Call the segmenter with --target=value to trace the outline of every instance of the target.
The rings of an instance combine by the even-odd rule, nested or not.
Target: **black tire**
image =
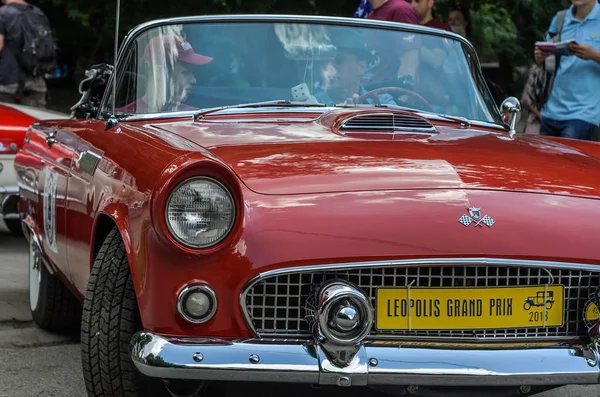
[[[115,227],[102,244],[91,271],[83,307],[81,327],[82,360],[84,379],[89,397],[137,397],[143,395],[140,388],[140,376],[131,359],[129,344],[133,335],[142,328],[134,287],[124,246],[118,231]]]
[[[40,253],[36,248],[35,243],[31,241],[30,246],[30,250],[35,250],[37,263],[36,265],[39,270],[39,293],[36,302],[31,302],[31,294],[30,297],[30,310],[34,322],[42,329],[54,332],[62,332],[67,333],[79,330],[81,314],[81,306],[79,302],[71,292],[56,275],[51,275],[41,261]]]
[[[21,220],[17,219],[5,219],[4,221],[7,228],[13,235],[19,236],[23,236],[23,230],[21,224]]]
[[[135,333],[142,330],[142,325],[127,255],[118,229],[114,228],[105,239],[94,262],[88,284],[82,312],[81,329],[82,361],[83,371],[88,397],[123,397],[170,396],[162,380],[145,377],[136,368],[131,358],[130,341]],[[196,396],[195,391],[202,389],[196,383],[178,382],[170,382],[170,387],[182,395],[194,391],[190,396]]]

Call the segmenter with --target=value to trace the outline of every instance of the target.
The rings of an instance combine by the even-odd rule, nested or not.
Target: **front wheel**
[[[89,397],[129,397],[182,395],[199,396],[201,388],[194,384],[189,385],[182,382],[165,382],[143,376],[136,368],[131,358],[130,342],[134,334],[142,329],[136,295],[125,249],[118,229],[114,228],[107,236],[100,249],[91,271],[83,307],[81,331],[83,375]],[[167,393],[167,388],[175,393]]]

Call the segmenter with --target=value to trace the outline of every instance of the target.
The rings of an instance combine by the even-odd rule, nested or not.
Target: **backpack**
[[[29,4],[21,14],[22,51],[18,56],[21,67],[26,74],[33,76],[42,76],[55,68],[57,61],[56,47],[47,18],[40,10]]]
[[[533,81],[529,98],[538,110],[541,110],[546,103],[550,95],[554,83],[560,60],[560,56],[550,55],[544,62],[541,67],[537,67],[534,72]],[[561,34],[566,14],[569,10],[561,10],[556,15],[556,24],[557,30],[556,34],[551,35],[551,42],[559,42],[561,39]]]

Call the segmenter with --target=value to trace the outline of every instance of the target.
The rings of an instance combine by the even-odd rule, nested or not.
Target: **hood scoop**
[[[437,133],[436,128],[426,119],[420,116],[406,113],[379,112],[377,113],[365,113],[349,117],[340,123],[338,129],[339,133],[346,136],[368,136],[379,135],[388,139],[393,139],[394,135],[405,134],[428,134]]]

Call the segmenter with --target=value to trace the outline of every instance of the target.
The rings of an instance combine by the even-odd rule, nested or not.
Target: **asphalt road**
[[[24,239],[13,237],[3,231],[0,225],[0,397],[23,397],[40,396],[73,397],[86,396],[82,373],[79,345],[76,338],[49,333],[41,330],[32,323],[28,305],[27,246]],[[583,397],[600,396],[600,386],[575,386],[561,388],[537,395],[536,397]],[[241,391],[240,393],[217,393],[222,396],[255,394]],[[356,394],[362,397],[368,394],[363,391]],[[483,394],[470,392],[468,396]],[[289,396],[289,391],[282,394]]]

